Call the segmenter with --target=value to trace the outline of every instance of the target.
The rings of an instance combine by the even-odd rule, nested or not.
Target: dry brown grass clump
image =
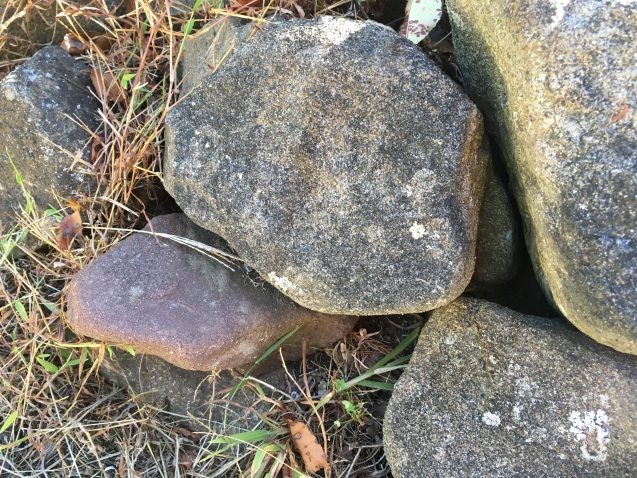
[[[391,380],[406,361],[398,354],[385,355],[411,330],[399,331],[379,339],[362,329],[327,352],[288,370],[294,391],[276,389],[249,377],[243,385],[257,390],[261,401],[269,404],[269,411],[261,417],[262,430],[279,430],[279,434],[267,439],[252,429],[248,435],[227,437],[194,433],[173,425],[177,418],[128,395],[125,391],[104,381],[97,372],[109,346],[77,338],[67,329],[64,318],[64,289],[74,273],[156,214],[175,208],[161,186],[162,129],[165,117],[176,100],[179,85],[177,75],[182,40],[208,22],[233,15],[256,21],[271,13],[299,16],[344,12],[359,4],[348,0],[334,2],[231,0],[228,8],[216,1],[196,1],[194,10],[170,11],[173,1],[125,0],[119,12],[109,11],[101,0],[92,2],[9,0],[0,19],[0,79],[45,43],[69,33],[83,60],[92,67],[102,126],[91,133],[91,159],[97,186],[88,197],[60,197],[57,204],[45,210],[38,209],[24,188],[24,204],[16,205],[18,225],[0,238],[0,476],[109,476],[116,477],[195,476],[304,476],[285,430],[285,416],[303,420],[324,440],[333,476],[389,476],[380,441],[380,418]],[[83,230],[66,245],[59,240],[61,219],[75,210],[81,214]],[[38,16],[55,27],[54,33],[33,25]]]

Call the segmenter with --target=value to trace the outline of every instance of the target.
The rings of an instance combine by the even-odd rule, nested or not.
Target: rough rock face
[[[61,196],[66,196],[82,189],[91,178],[84,173],[89,172],[81,163],[90,159],[88,143],[91,136],[79,125],[84,123],[91,131],[97,127],[97,103],[89,89],[90,82],[86,65],[74,59],[60,48],[51,46],[44,48],[6,77],[0,84],[0,227],[8,228],[11,210],[25,204],[24,195],[16,180],[16,174],[11,161],[23,178],[25,187],[40,207],[55,203],[54,191]]]
[[[241,43],[254,29],[252,23],[244,24],[238,19],[234,17],[225,17],[210,23],[194,36],[186,39],[184,47],[183,60],[181,64],[181,75],[183,79],[181,87],[181,95],[187,94],[195,87],[200,85],[209,76],[214,73]]]
[[[448,0],[447,5],[453,27],[454,42],[467,89],[484,113],[503,150],[525,225],[526,239],[538,274],[547,292],[567,318],[581,330],[598,341],[624,352],[637,354],[637,174],[637,54],[637,3],[626,1],[599,2],[592,0],[561,1],[529,0],[508,3],[497,0]]]
[[[491,285],[501,284],[512,278],[517,269],[520,250],[519,229],[512,204],[503,182],[496,172],[492,171],[489,175],[480,213],[476,249],[476,260],[474,274],[472,278],[472,285],[480,286],[484,284]]]
[[[474,299],[463,298],[435,311],[424,327],[408,367],[396,384],[384,421],[384,447],[395,478],[442,476],[500,477],[521,476],[594,476],[617,477],[632,476],[637,465],[637,359],[602,346],[579,332],[560,319],[547,319],[520,314],[491,303]]]
[[[226,371],[211,376],[208,372],[184,370],[152,355],[140,355],[132,356],[124,351],[114,349],[112,356],[108,357],[99,371],[110,380],[129,389],[144,402],[156,404],[171,414],[171,420],[198,431],[223,433],[227,435],[248,430],[260,423],[255,411],[264,413],[273,405],[259,400],[258,396],[247,387],[242,387],[231,400],[223,400],[225,394],[241,380]],[[280,390],[288,390],[284,369],[280,368],[259,375],[260,379]]]
[[[355,323],[355,317],[330,316],[303,309],[266,284],[255,284],[234,264],[234,271],[198,251],[165,238],[156,237],[150,234],[137,233],[119,243],[84,269],[74,277],[67,293],[68,321],[75,332],[118,345],[131,345],[136,352],[156,355],[173,364],[188,370],[215,370],[232,368],[250,364],[280,337],[301,324],[301,329],[289,342],[296,347],[286,347],[289,359],[299,357],[301,340],[306,339],[309,346],[328,346],[350,331]],[[224,247],[216,236],[196,226],[181,213],[155,217],[151,222],[152,231],[191,239],[218,248]]]
[[[233,54],[220,69],[171,111],[166,125],[165,186],[190,218],[225,238],[244,260],[277,288],[303,306],[326,313],[380,314],[418,312],[435,308],[455,298],[465,289],[473,271],[477,220],[483,189],[485,165],[477,153],[482,137],[481,115],[459,87],[446,77],[426,55],[403,38],[378,24],[330,17],[268,25]]]

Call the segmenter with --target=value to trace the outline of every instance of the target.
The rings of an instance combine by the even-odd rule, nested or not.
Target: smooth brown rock
[[[486,189],[480,212],[480,219],[476,244],[476,259],[474,273],[472,279],[472,286],[494,285],[501,284],[512,278],[517,270],[521,244],[519,228],[513,207],[505,186],[502,180],[495,171],[491,171],[488,178]]]
[[[69,324],[76,332],[116,345],[130,345],[136,352],[153,354],[184,369],[195,370],[227,369],[250,364],[280,337],[298,326],[303,325],[290,341],[286,357],[292,359],[299,357],[301,340],[306,339],[309,346],[321,347],[329,345],[350,331],[356,321],[356,317],[321,314],[302,308],[267,284],[253,282],[237,265],[233,265],[234,271],[196,250],[150,234],[137,233],[119,243],[84,269],[73,278],[67,294]],[[153,218],[150,225],[153,231],[188,238],[219,248],[225,247],[217,236],[198,227],[180,213]]]

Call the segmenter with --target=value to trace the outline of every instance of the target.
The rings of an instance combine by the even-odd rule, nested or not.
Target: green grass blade
[[[2,433],[6,431],[9,427],[11,427],[18,417],[18,411],[16,410],[8,415],[7,417],[0,428],[0,433]]]
[[[28,314],[23,304],[19,301],[15,301],[13,305],[14,308],[16,312],[20,318],[23,322],[28,322]]]
[[[380,389],[384,390],[393,391],[394,387],[394,383],[376,381],[368,380],[363,380],[359,382],[358,381],[358,385],[364,387],[374,389]]]
[[[52,374],[59,372],[59,367],[47,360],[46,360],[49,356],[49,354],[43,354],[36,357],[36,361],[48,372]]]
[[[372,371],[384,366],[401,353],[413,342],[419,337],[420,328],[416,328],[399,343],[397,347],[373,365],[367,372]]]
[[[267,440],[271,440],[275,438],[276,434],[274,431],[270,430],[257,429],[246,432],[242,432],[231,435],[223,436],[218,436],[210,440],[210,444],[232,444],[259,443]]]
[[[274,352],[279,349],[280,346],[295,334],[302,327],[299,325],[279,339],[264,352],[261,356],[257,358],[255,362],[248,370],[244,375],[244,378],[236,385],[232,388],[228,394],[228,398],[232,399],[237,392],[237,391],[241,389],[247,380],[247,378],[250,374],[254,368],[270,356]]]

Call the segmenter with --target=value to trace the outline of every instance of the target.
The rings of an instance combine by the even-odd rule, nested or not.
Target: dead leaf
[[[62,42],[60,46],[68,53],[73,56],[80,55],[86,52],[87,47],[75,34],[71,33],[67,33],[64,37]]]
[[[99,98],[105,98],[111,102],[123,102],[125,99],[125,95],[115,75],[108,71],[104,72],[99,68],[93,68],[90,72],[90,76],[92,84]]]
[[[82,222],[80,214],[78,211],[74,211],[73,213],[64,217],[59,225],[59,231],[57,239],[57,245],[59,250],[68,250],[73,240],[82,230]]]
[[[66,198],[67,207],[69,207],[74,211],[81,212],[83,208],[82,204],[77,200],[73,198],[68,198],[67,200]]]
[[[108,53],[112,46],[115,42],[115,39],[109,36],[103,34],[92,37],[92,43],[105,53]]]
[[[288,419],[287,422],[294,445],[301,455],[307,472],[314,473],[322,469],[327,472],[331,467],[327,459],[323,448],[318,442],[317,438],[309,429],[305,423]]]
[[[244,8],[262,8],[264,4],[264,0],[230,0],[230,10],[240,10]]]
[[[134,0],[124,0],[124,6],[123,4],[124,11],[126,14],[130,14],[136,10],[136,1]]]
[[[611,117],[610,120],[611,123],[615,123],[623,120],[627,118],[630,111],[630,106],[627,104],[621,104],[616,110]]]

